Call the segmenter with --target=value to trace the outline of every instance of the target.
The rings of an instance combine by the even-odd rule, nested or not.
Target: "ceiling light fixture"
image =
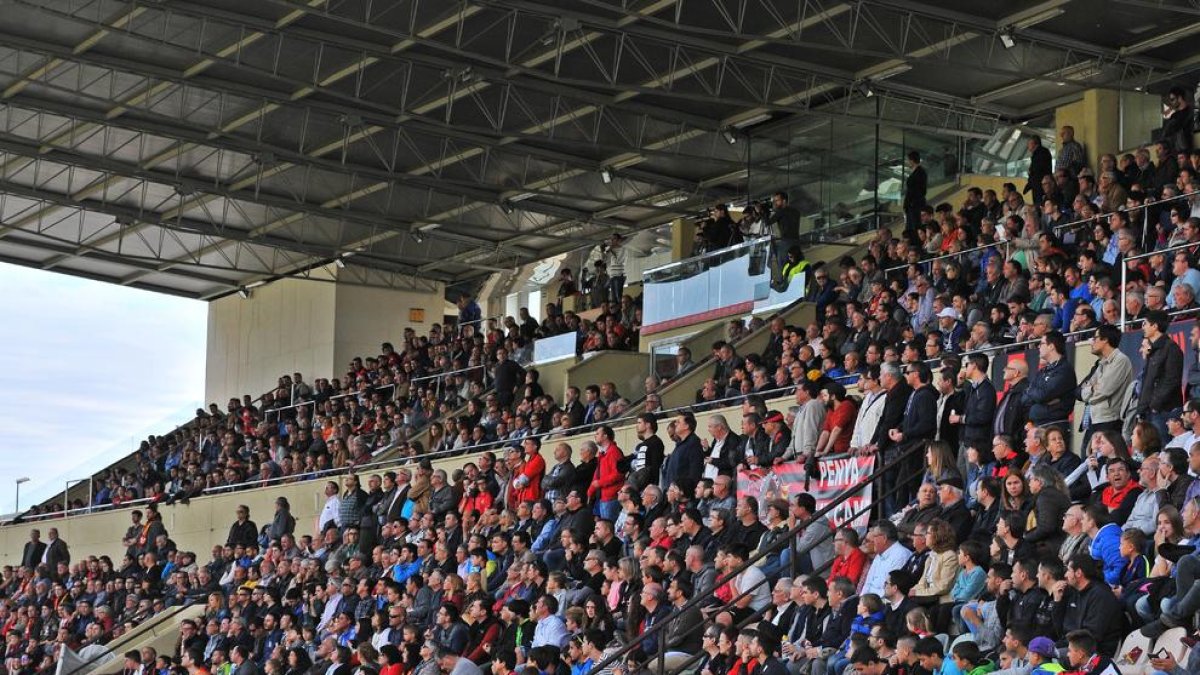
[[[600,175],[604,184],[610,184],[613,179],[613,172],[611,168],[607,167],[603,167],[600,172]]]
[[[1011,49],[1015,47],[1015,40],[1013,32],[1011,28],[1002,30],[999,34],[999,37],[1005,49]]]
[[[506,214],[512,214],[515,208],[512,202],[508,200],[505,200],[500,203],[500,207],[502,211]]]
[[[726,141],[728,143],[732,145],[737,143],[737,139],[736,130],[732,127],[725,127],[722,131],[722,135]]]
[[[243,299],[247,299],[250,297],[250,293],[248,289],[244,287],[239,287],[237,292],[239,296]]]
[[[423,243],[424,239],[422,234],[419,230],[410,231],[410,235],[414,242],[418,244]]]

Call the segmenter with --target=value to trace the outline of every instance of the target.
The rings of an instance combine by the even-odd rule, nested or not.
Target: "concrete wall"
[[[257,395],[273,387],[282,373],[301,372],[308,381],[318,376],[332,376],[336,287],[333,283],[300,279],[285,279],[252,290],[249,298],[232,295],[209,303],[208,321],[205,396],[206,402],[216,402],[223,408],[228,398],[249,393]]]
[[[434,292],[418,292],[345,284],[337,284],[335,299],[334,340],[332,370],[323,372],[340,375],[345,372],[347,364],[354,357],[379,355],[381,342],[390,341],[399,343],[406,328],[413,328],[418,335],[427,335],[432,323],[441,323],[444,307],[444,289],[439,286]],[[412,309],[424,314],[420,321],[412,320]]]
[[[577,363],[577,357],[572,357],[544,364],[532,366],[539,372],[539,382],[544,390],[548,395],[553,396],[555,401],[561,403],[564,399],[567,383],[567,372]]]
[[[566,371],[566,385],[579,387],[581,391],[590,384],[598,385],[604,382],[613,382],[619,395],[635,402],[644,396],[644,381],[649,372],[649,354],[636,352],[606,351],[583,359]]]
[[[226,399],[248,393],[258,395],[272,387],[283,373],[301,372],[308,382],[318,377],[341,377],[351,357],[377,355],[383,341],[399,341],[408,326],[426,334],[430,324],[441,321],[444,305],[442,287],[430,292],[414,292],[306,279],[284,279],[252,290],[249,299],[233,295],[209,303],[205,401],[218,403],[223,409]],[[410,308],[424,311],[423,322],[410,321]]]

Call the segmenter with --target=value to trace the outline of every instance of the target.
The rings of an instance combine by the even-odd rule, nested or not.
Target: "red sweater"
[[[527,478],[530,482],[523,488],[515,488],[510,492],[516,503],[540,500],[542,496],[541,483],[545,473],[546,465],[540,454],[535,454],[526,460],[519,473]]]
[[[599,453],[597,459],[597,466],[592,483],[588,490],[588,497],[593,498],[599,493],[599,501],[605,502],[616,500],[619,492],[625,481],[624,474],[618,469],[618,464],[622,458],[622,451],[614,444],[610,444],[606,450]]]
[[[866,555],[859,549],[855,547],[846,558],[839,557],[835,557],[829,575],[829,579],[833,579],[840,576],[844,576],[857,586],[864,569],[866,561]]]

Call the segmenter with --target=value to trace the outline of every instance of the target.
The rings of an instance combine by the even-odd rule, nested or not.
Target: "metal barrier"
[[[881,480],[886,473],[900,467],[912,457],[924,451],[924,444],[916,444],[886,464],[877,468],[868,480],[844,492],[828,504],[820,508],[805,521],[790,528],[784,536],[780,537],[765,549],[755,552],[740,566],[716,579],[714,589],[730,581],[768,556],[794,545],[794,540],[808,526],[831,513],[857,493]],[[673,618],[692,608],[698,607],[708,601],[707,597],[697,595],[677,608],[671,607],[671,615],[639,634],[639,638],[626,644],[592,667],[591,673],[600,672],[640,647],[640,640],[650,636],[658,636],[657,653],[647,665],[657,662],[657,667],[651,666],[651,671],[660,675],[666,675],[664,631],[671,626]],[[794,549],[795,553],[791,558],[793,578],[797,573],[795,563],[799,555],[807,553],[836,533],[832,529],[805,549]],[[899,481],[879,497],[879,501],[856,511],[855,516],[868,512],[887,497],[904,486]],[[720,609],[727,609],[748,596],[762,584],[770,582],[764,577],[762,582],[739,593]],[[686,628],[689,633],[706,627],[701,624]],[[683,672],[677,669],[672,672]]]

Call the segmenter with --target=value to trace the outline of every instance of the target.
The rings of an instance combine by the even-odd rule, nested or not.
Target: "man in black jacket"
[[[236,511],[236,521],[231,526],[227,539],[226,545],[235,546],[239,545],[246,546],[257,545],[258,529],[255,523],[249,519],[250,513],[248,506],[239,504]]]
[[[1034,205],[1039,205],[1046,196],[1042,189],[1042,177],[1053,174],[1053,159],[1049,149],[1043,146],[1040,137],[1032,136],[1028,139],[1027,145],[1031,156],[1027,182],[1021,193],[1032,193]]]
[[[1149,422],[1158,430],[1161,438],[1170,438],[1166,423],[1167,418],[1178,417],[1183,403],[1182,390],[1183,354],[1178,345],[1167,336],[1170,320],[1166,312],[1159,310],[1148,313],[1144,322],[1144,337],[1141,352],[1145,361],[1140,384],[1137,411],[1138,418]]]
[[[34,529],[30,531],[30,541],[24,545],[21,565],[33,571],[41,563],[46,548],[46,544],[40,541],[40,530]]]
[[[1031,379],[1030,383],[1023,396],[1023,400],[1029,405],[1029,420],[1038,426],[1057,424],[1064,426],[1074,407],[1076,380],[1074,370],[1066,358],[1066,339],[1060,331],[1050,331],[1043,336],[1038,346],[1039,356],[1042,365]],[[1024,434],[1018,434],[1013,438],[1022,438]]]
[[[913,391],[901,375],[899,367],[894,364],[886,363],[880,366],[880,384],[886,392],[883,411],[871,442],[878,450],[877,462],[880,466],[899,455],[900,443],[893,439],[892,433],[900,429],[904,422],[906,408]],[[886,492],[895,482],[898,469],[884,475],[879,486],[881,492]],[[880,504],[884,510],[883,517],[895,513],[881,499]]]
[[[693,494],[697,483],[702,475],[703,464],[703,454],[699,439],[695,433],[696,419],[691,413],[685,412],[680,414],[676,420],[676,433],[679,439],[670,455],[666,457],[661,470],[660,486],[665,492],[672,483],[676,483],[685,495]]]
[[[705,465],[703,471],[704,477],[715,479],[718,475],[735,476],[738,464],[743,463],[742,449],[743,443],[742,437],[733,433],[723,415],[714,415],[708,420],[707,428],[713,440],[702,439],[701,444],[704,451],[703,461]],[[764,434],[762,439],[766,441]]]
[[[963,409],[949,418],[952,424],[962,423],[962,427],[959,432],[960,444],[958,458],[958,467],[961,475],[966,475],[966,447],[985,448],[992,437],[992,429],[996,416],[996,390],[987,376],[988,358],[983,354],[973,354],[967,357],[963,367],[964,385]]]
[[[1025,427],[1028,417],[1028,407],[1024,400],[1024,394],[1029,385],[1028,374],[1028,365],[1024,360],[1010,359],[1004,368],[1003,377],[1004,391],[997,405],[993,421],[993,436],[1004,434],[1023,442],[1024,434],[1020,432]]]
[[[904,453],[934,438],[937,426],[937,393],[931,384],[931,369],[924,361],[907,365],[906,383],[914,390],[905,407],[900,427],[891,429],[887,434],[894,444],[890,452],[884,454],[883,461],[887,463]],[[887,484],[899,486],[891,495],[883,487],[886,514],[891,514],[910,501],[915,491],[914,479],[919,479],[920,473],[918,468],[923,460],[919,453],[914,453],[910,458],[890,472],[896,479],[894,483],[888,479]]]
[[[518,364],[508,358],[507,350],[499,347],[496,352],[497,362],[493,371],[494,379],[494,384],[497,400],[502,408],[509,408],[513,404],[516,389],[524,384],[525,376],[525,370]]]
[[[1037,562],[1029,559],[1019,559],[1014,562],[1012,574],[1012,590],[1007,593],[1001,593],[997,599],[997,611],[1008,616],[1007,626],[1012,632],[1023,631],[1035,636],[1053,634],[1052,617],[1049,594],[1037,584]]]
[[[920,215],[922,208],[926,206],[928,178],[927,173],[921,163],[920,153],[914,150],[907,154],[907,164],[910,172],[905,181],[905,188],[903,198],[903,207],[905,215],[905,234],[911,240],[915,241],[916,230],[921,220]]]
[[[1081,553],[1069,558],[1067,566],[1066,581],[1057,583],[1052,594],[1054,623],[1060,626],[1064,635],[1076,630],[1088,630],[1096,639],[1098,652],[1106,657],[1116,654],[1120,640],[1127,634],[1125,614],[1120,602],[1105,583],[1097,562],[1087,553]],[[1058,647],[1067,647],[1067,640],[1059,639]]]
[[[956,542],[967,542],[974,524],[974,519],[964,500],[965,488],[962,479],[957,476],[949,476],[938,481],[938,491],[942,512],[940,517],[949,524],[956,534]]]
[[[663,465],[665,448],[662,439],[657,436],[657,421],[654,413],[643,413],[637,417],[635,427],[638,440],[631,453],[622,458],[618,468],[627,474],[638,491],[657,480]]]

